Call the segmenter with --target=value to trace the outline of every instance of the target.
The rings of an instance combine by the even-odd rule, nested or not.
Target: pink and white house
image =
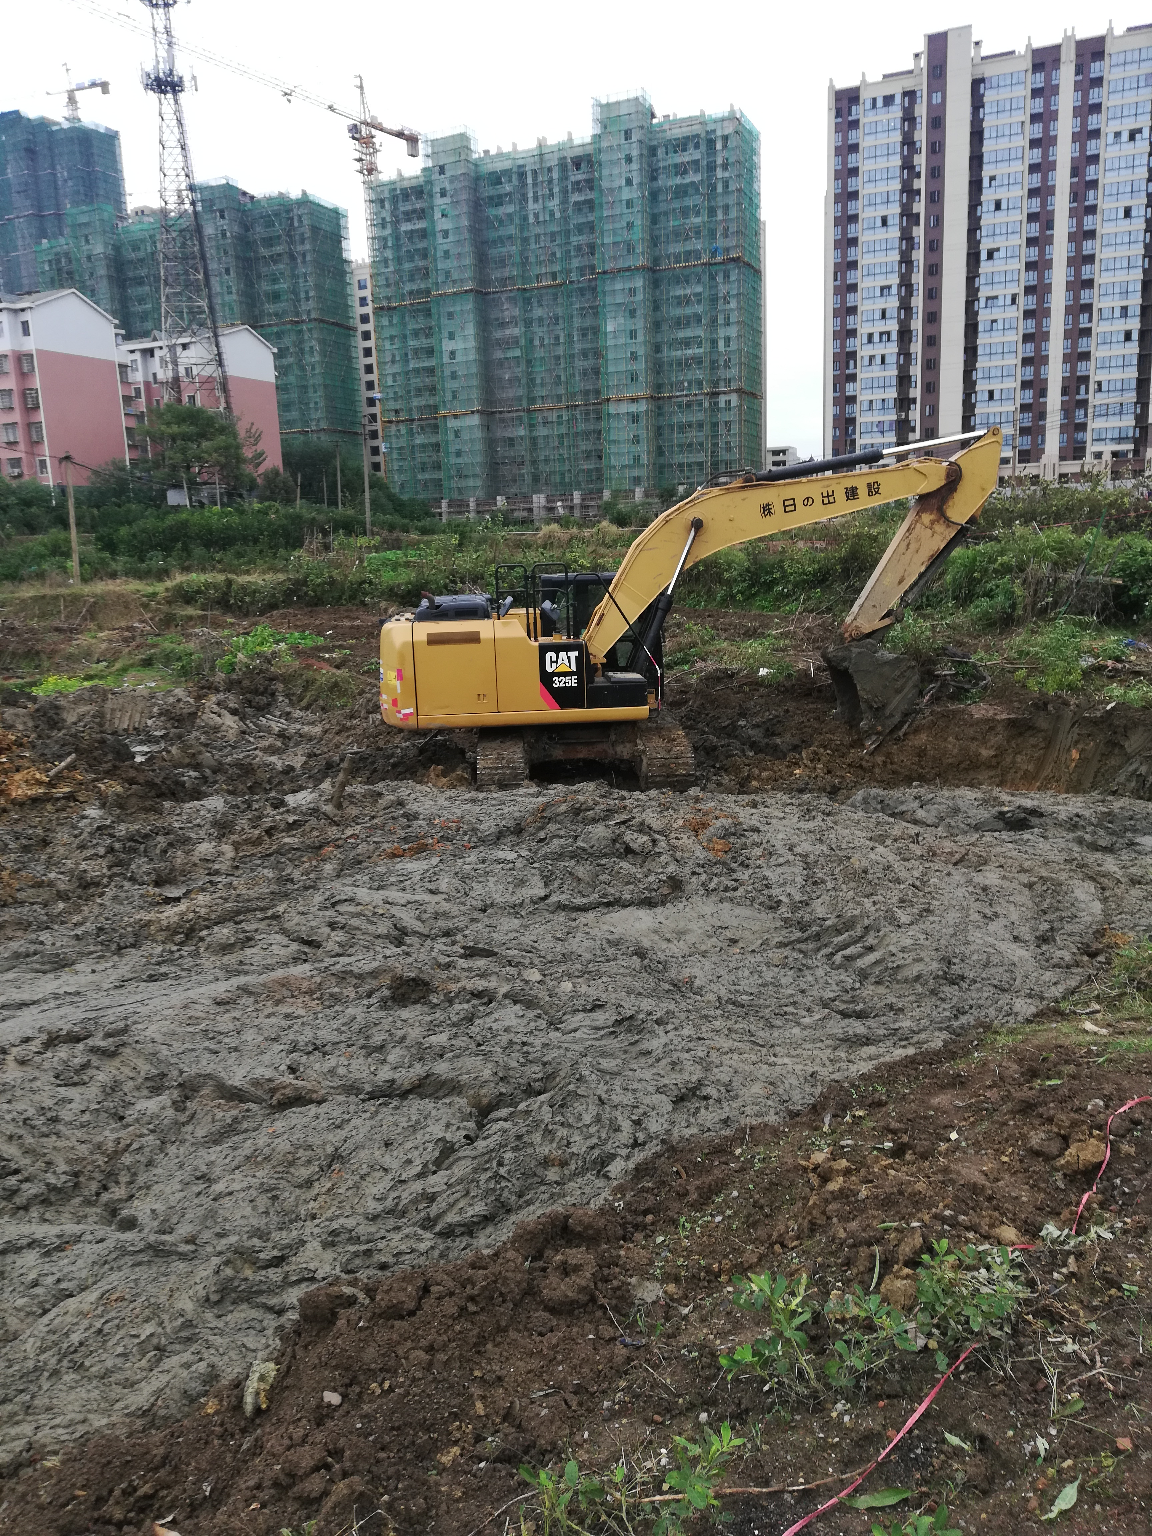
[[[111,317],[76,290],[51,290],[0,303],[0,467],[7,478],[36,478],[46,484],[63,481],[62,454],[74,458],[73,483],[87,483],[90,468],[127,455],[125,419],[121,403],[115,323]]]
[[[46,484],[61,484],[65,478],[62,459],[71,456],[73,484],[86,484],[92,469],[114,460],[134,462],[148,453],[142,429],[147,406],[164,401],[170,350],[156,337],[126,342],[112,317],[74,289],[38,293],[0,302],[0,472],[9,478],[35,478]],[[232,407],[242,434],[250,423],[260,431],[265,468],[282,467],[273,347],[248,326],[222,328],[220,339]],[[217,409],[222,405],[205,373],[203,347],[194,338],[177,340],[182,400]]]
[[[231,403],[241,435],[252,424],[261,434],[260,447],[266,455],[263,468],[282,468],[276,389],[275,348],[248,325],[232,325],[220,328],[220,345]],[[156,333],[146,339],[120,340],[119,348],[126,412],[134,409],[142,424],[145,410],[172,397],[166,393],[171,362],[169,348]],[[213,380],[206,371],[207,353],[199,339],[185,336],[176,340],[182,402],[220,409]],[[135,445],[133,432],[129,433],[129,456],[132,461],[148,452],[145,444]]]

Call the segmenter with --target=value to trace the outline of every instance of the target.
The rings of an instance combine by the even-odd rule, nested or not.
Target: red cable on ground
[[[962,1362],[978,1347],[978,1343],[972,1343],[948,1369],[890,1442],[871,1464],[848,1486],[830,1500],[788,1528],[782,1536],[793,1536],[821,1515],[833,1508],[856,1489],[886,1457],[920,1418],[931,1404],[947,1380]]]
[[[1091,1187],[1081,1199],[1071,1230],[1074,1235],[1085,1205],[1091,1196],[1095,1194],[1100,1179],[1103,1175],[1110,1159],[1110,1130],[1113,1120],[1139,1104],[1152,1102],[1152,1096],[1142,1096],[1131,1099],[1109,1116],[1105,1129],[1105,1157]]]

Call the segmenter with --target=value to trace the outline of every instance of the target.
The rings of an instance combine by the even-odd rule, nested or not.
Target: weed
[[[932,624],[927,620],[914,614],[906,614],[899,622],[891,627],[883,637],[883,644],[886,649],[908,655],[913,660],[919,662],[927,661],[938,649]]]
[[[733,1436],[729,1422],[721,1425],[719,1435],[704,1425],[700,1444],[679,1436],[674,1437],[678,1467],[666,1473],[665,1486],[682,1496],[666,1510],[656,1524],[654,1536],[673,1536],[680,1531],[682,1522],[696,1514],[719,1507],[716,1490],[725,1466],[737,1449],[745,1444],[744,1440]]]
[[[600,1480],[588,1474],[581,1474],[577,1461],[569,1459],[562,1473],[558,1475],[546,1469],[535,1470],[526,1466],[520,1466],[520,1473],[535,1490],[539,1509],[543,1522],[543,1536],[552,1536],[552,1532],[564,1533],[582,1530],[568,1515],[573,1503],[584,1515],[602,1505],[606,1496],[606,1489]]]
[[[258,624],[248,633],[234,637],[229,643],[229,649],[217,663],[218,670],[227,674],[235,671],[240,658],[250,659],[276,652],[283,652],[289,647],[311,647],[324,644],[324,638],[307,632],[281,632],[267,624]]]
[[[47,696],[70,693],[86,687],[93,686],[97,680],[55,675],[49,675],[42,679],[40,683],[28,690],[35,696]]]
[[[734,1305],[761,1314],[766,1324],[764,1335],[736,1348],[731,1355],[721,1354],[720,1362],[731,1380],[743,1366],[750,1366],[756,1375],[773,1380],[794,1379],[798,1370],[810,1386],[815,1384],[816,1378],[804,1326],[812,1318],[812,1307],[806,1300],[809,1278],[804,1272],[793,1280],[767,1273],[746,1277],[734,1277]]]
[[[871,1529],[873,1536],[963,1536],[958,1528],[949,1526],[949,1512],[946,1504],[940,1504],[933,1515],[914,1514],[905,1522],[894,1521],[889,1528],[874,1522]]]
[[[1075,692],[1081,689],[1085,673],[1100,661],[1121,659],[1124,654],[1124,637],[1100,627],[1085,618],[1064,617],[1031,626],[1012,639],[1004,653],[1009,659],[1032,664],[1023,679],[1032,692]]]
[[[1134,708],[1152,708],[1152,682],[1145,678],[1140,678],[1130,683],[1107,685],[1102,691],[1104,697],[1114,702],[1122,703]]]
[[[933,1242],[930,1251],[922,1256],[917,1278],[918,1327],[948,1343],[957,1343],[974,1334],[1004,1338],[1011,1318],[1028,1292],[1021,1278],[1021,1272],[1008,1247],[982,1251],[971,1245],[952,1251],[946,1238]],[[943,1354],[938,1351],[938,1360],[944,1360]]]
[[[1109,1013],[1128,1019],[1152,1018],[1152,938],[1140,938],[1122,934],[1115,936],[1112,955],[1107,971],[1097,976],[1089,988],[1080,993],[1081,1000],[1090,996],[1105,1006]]]
[[[840,1337],[834,1341],[832,1358],[825,1363],[824,1371],[836,1386],[846,1386],[863,1379],[871,1372],[881,1370],[901,1352],[915,1352],[917,1345],[901,1313],[881,1300],[879,1296],[867,1293],[857,1284],[850,1293],[830,1298],[823,1311],[832,1325],[840,1330]]]

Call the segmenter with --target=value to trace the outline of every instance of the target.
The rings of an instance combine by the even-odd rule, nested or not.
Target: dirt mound
[[[1138,1198],[1152,1171],[1146,1106],[1115,1122],[1112,1174],[1084,1217],[1088,1242],[1045,1246],[1039,1235],[1046,1221],[1066,1229],[1095,1169],[1106,1113],[1133,1093],[1132,1072],[1063,1027],[1009,1043],[976,1039],[962,1055],[924,1054],[829,1089],[786,1128],[761,1125],[661,1151],[596,1209],[565,1207],[520,1224],[505,1243],[454,1262],[370,1279],[343,1279],[306,1292],[278,1350],[264,1409],[243,1410],[248,1363],[222,1383],[206,1383],[195,1411],[177,1423],[47,1454],[4,1486],[0,1528],[30,1536],[146,1534],[155,1518],[189,1536],[273,1536],[283,1530],[461,1536],[486,1526],[495,1510],[517,1527],[530,1495],[516,1467],[575,1464],[589,1481],[620,1468],[633,1530],[649,1531],[676,1444],[699,1442],[728,1420],[739,1440],[716,1485],[737,1532],[775,1536],[881,1452],[939,1376],[938,1348],[954,1361],[963,1343],[934,1339],[847,1384],[821,1379],[795,1396],[764,1397],[770,1387],[745,1368],[728,1380],[718,1360],[768,1327],[767,1317],[733,1308],[733,1278],[764,1269],[811,1278],[812,1321],[801,1325],[816,1359],[832,1349],[826,1309],[860,1285],[890,1301],[903,1295],[935,1245],[1026,1243],[1014,1270],[1025,1300],[959,1373],[867,1487],[902,1485],[922,1509],[948,1499],[953,1523],[1003,1536],[1036,1533],[1059,1488],[1077,1479],[1079,1506],[1060,1523],[1071,1531],[1143,1532],[1152,1491],[1143,1410],[1150,1388],[1138,1298],[1152,1253]],[[818,1528],[863,1534],[870,1520],[845,1509]]]

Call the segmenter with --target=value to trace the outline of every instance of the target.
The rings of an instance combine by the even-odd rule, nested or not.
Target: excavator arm
[[[607,595],[594,612],[584,634],[590,662],[601,665],[617,640],[631,631],[648,606],[659,600],[650,634],[638,637],[650,646],[671,604],[671,590],[682,571],[723,548],[907,498],[913,502],[908,514],[841,628],[845,640],[856,640],[894,622],[893,609],[916,583],[924,578],[981,509],[997,482],[1001,448],[1001,432],[994,428],[949,459],[920,458],[885,467],[856,467],[846,471],[780,479],[750,475],[727,485],[699,490],[660,516],[639,535],[625,555]]]

